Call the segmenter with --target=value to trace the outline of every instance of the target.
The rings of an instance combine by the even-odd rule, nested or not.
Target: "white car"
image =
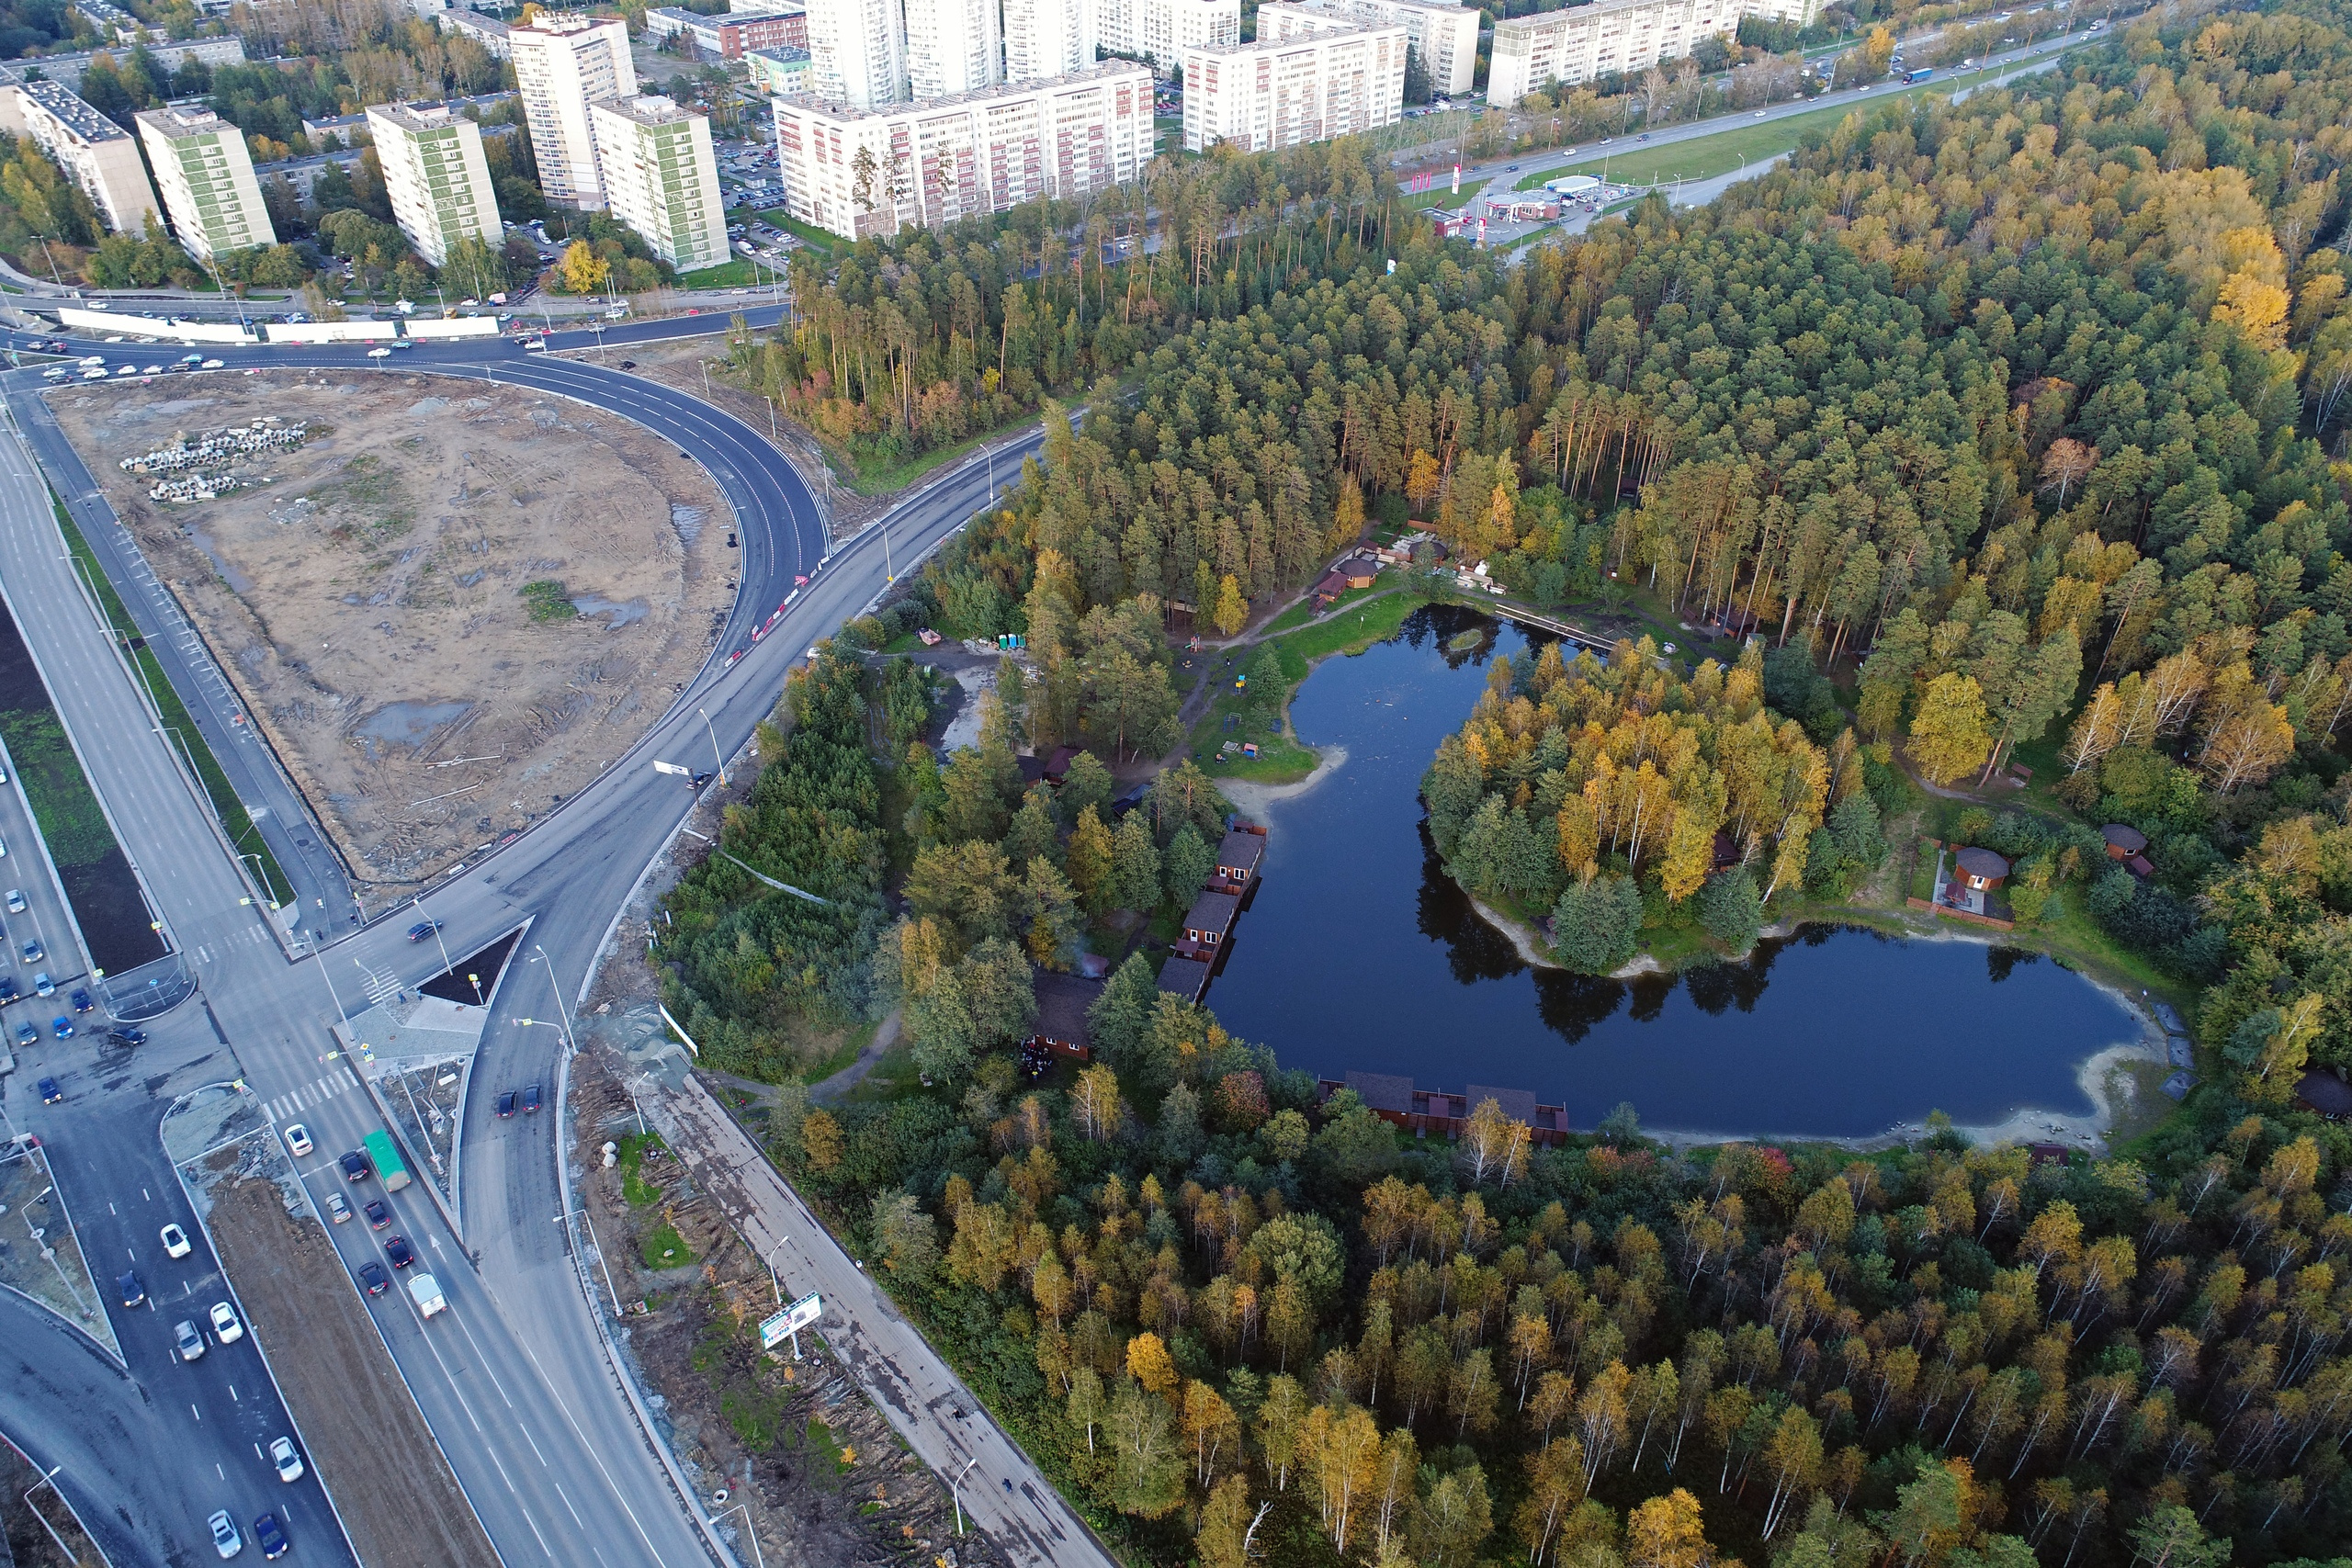
[[[83,367],[88,367],[101,366],[105,363],[102,355],[92,355],[80,358],[76,363]]]
[[[368,350],[368,356],[371,358],[388,358],[392,351],[387,346],[377,346]]]
[[[107,378],[108,373],[102,367],[93,367],[83,371],[83,379],[91,380]]]
[[[282,1436],[273,1441],[269,1448],[270,1459],[281,1482],[290,1483],[300,1480],[305,1472],[303,1461],[290,1437]]]
[[[224,367],[224,361],[218,358],[210,358],[202,362],[201,367],[205,369],[217,369]]]
[[[290,1153],[298,1157],[307,1156],[313,1151],[313,1144],[304,1124],[291,1124],[287,1128],[284,1135]]]
[[[230,1303],[224,1301],[215,1303],[209,1310],[209,1321],[220,1342],[224,1345],[234,1343],[243,1337],[244,1330]]]
[[[114,374],[119,378],[135,375],[139,373],[137,366],[124,365],[117,368]]]
[[[183,1227],[175,1223],[163,1226],[159,1236],[169,1258],[177,1259],[188,1256],[192,1250],[192,1245]]]
[[[156,375],[164,373],[163,367],[159,365],[151,365],[144,367],[141,373],[147,375]]]
[[[232,1559],[242,1551],[243,1542],[233,1520],[228,1511],[224,1509],[217,1512],[209,1518],[208,1523],[213,1543],[220,1557],[223,1560]]]

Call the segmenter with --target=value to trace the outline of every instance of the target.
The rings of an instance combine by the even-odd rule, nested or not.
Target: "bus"
[[[363,1140],[365,1149],[379,1179],[388,1192],[397,1191],[410,1184],[411,1177],[388,1133],[378,1129],[368,1134]]]
[[[1906,85],[1916,85],[1929,80],[1933,74],[1933,68],[1923,68],[1907,73],[1903,79]]]

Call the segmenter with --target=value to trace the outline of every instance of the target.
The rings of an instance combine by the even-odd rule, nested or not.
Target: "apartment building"
[[[218,253],[277,243],[241,130],[207,109],[189,105],[140,112],[135,118],[165,212],[179,243],[200,261]]]
[[[683,35],[690,39],[697,60],[731,61],[742,58],[752,50],[785,47],[807,48],[808,29],[806,9],[796,4],[761,10],[744,10],[707,16],[677,6],[648,10],[646,26],[647,35],[662,40]]]
[[[899,0],[809,0],[808,17],[813,95],[826,102],[864,109],[882,107],[903,101],[906,72],[906,33]]]
[[[597,101],[590,107],[605,194],[612,215],[639,234],[656,255],[683,273],[718,265],[729,257],[725,213],[708,118],[658,94]]]
[[[1742,18],[1751,15],[1805,27],[1816,19],[1820,0],[1596,0],[1596,4],[1499,21],[1494,32],[1487,98],[1494,107],[1510,107],[1529,93],[1556,84],[1579,85],[1611,72],[1632,73],[1688,55],[1703,38],[1731,36]]]
[[[921,102],[986,88],[1003,81],[1000,0],[904,0],[905,50],[908,93],[912,101]]]
[[[33,56],[0,62],[0,79],[23,82],[36,72],[40,78],[60,83],[77,91],[81,79],[93,61],[102,54],[118,66],[123,58],[119,49]],[[224,37],[199,38],[176,42],[151,41],[144,46],[149,59],[164,72],[175,71],[188,59],[216,66],[246,62],[242,39],[233,34]]]
[[[1101,0],[1003,0],[1004,80],[1013,84],[1069,74],[1091,66],[1096,61]]]
[[[495,58],[507,59],[512,56],[509,25],[502,19],[466,9],[451,9],[435,12],[433,18],[441,32],[470,38]]]
[[[48,153],[91,199],[109,230],[138,237],[161,227],[161,207],[132,136],[58,82],[37,80],[19,85],[0,85],[0,128],[28,138]]]
[[[1182,51],[1184,146],[1194,152],[1226,141],[1250,152],[1267,151],[1355,134],[1396,122],[1401,116],[1408,35],[1402,25],[1307,31],[1285,39],[1193,47]],[[1285,7],[1261,6],[1261,28],[1266,12]]]
[[[1102,48],[1115,53],[1147,58],[1162,74],[1172,69],[1186,48],[1238,43],[1241,0],[1099,0],[1098,34]]]
[[[589,107],[597,101],[634,96],[637,81],[624,20],[542,13],[526,26],[513,27],[508,33],[513,61],[545,195],[551,200],[582,209],[605,207]]]
[[[944,224],[1041,197],[1073,198],[1136,178],[1152,155],[1152,75],[1147,68],[1128,62],[1106,61],[1075,73],[1042,81],[1001,85],[934,101],[864,109],[830,106],[808,98],[778,99],[774,111],[786,206],[796,218],[847,238],[894,234],[904,227]]]
[[[781,47],[773,50],[753,50],[745,55],[751,86],[771,96],[809,93],[814,90],[810,51],[804,48]]]
[[[479,125],[443,104],[416,106],[392,105],[371,107],[367,115],[396,221],[420,254],[436,268],[445,264],[453,246],[462,239],[476,238],[496,250],[503,233]]]
[[[1445,96],[1468,93],[1473,90],[1481,14],[1477,7],[1438,0],[1297,0],[1273,6],[1261,6],[1257,32],[1259,39],[1301,36],[1311,28],[1301,22],[1289,23],[1292,31],[1279,32],[1286,25],[1280,17],[1271,28],[1265,13],[1271,8],[1285,13],[1308,12],[1339,26],[1403,25],[1435,94]]]

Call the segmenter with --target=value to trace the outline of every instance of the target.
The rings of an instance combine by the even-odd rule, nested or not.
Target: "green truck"
[[[365,1150],[377,1176],[388,1192],[397,1191],[409,1185],[412,1179],[390,1134],[384,1130],[369,1132],[363,1140]]]

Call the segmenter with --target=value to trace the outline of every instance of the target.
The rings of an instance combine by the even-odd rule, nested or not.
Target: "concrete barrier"
[[[271,322],[265,329],[269,343],[276,344],[389,342],[398,335],[398,321],[386,320],[296,323]]]
[[[405,322],[405,334],[413,339],[425,340],[496,336],[501,330],[495,317],[444,318],[412,319]]]
[[[75,333],[153,337],[178,342],[253,345],[262,341],[250,330],[235,323],[166,321],[61,306],[57,312],[62,329]]]

